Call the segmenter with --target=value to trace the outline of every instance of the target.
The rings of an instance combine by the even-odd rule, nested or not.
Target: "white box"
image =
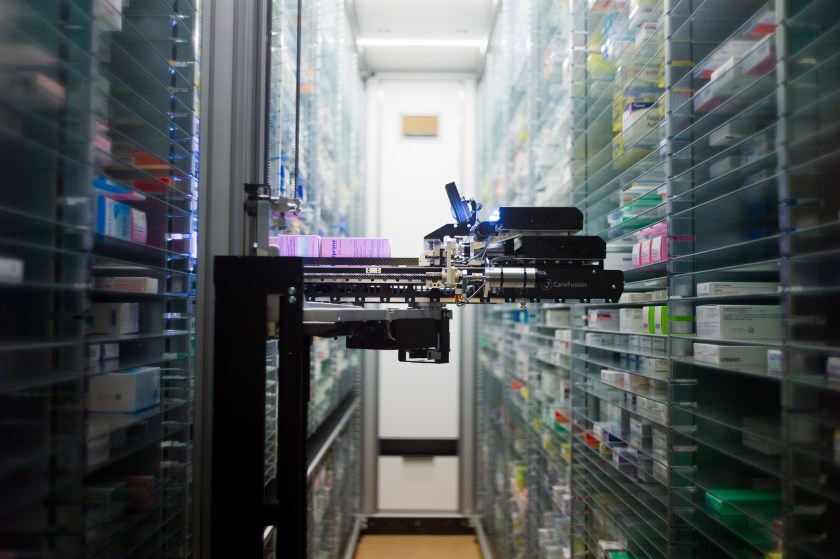
[[[620,331],[628,333],[644,333],[643,326],[643,313],[641,308],[622,308],[619,313]]]
[[[281,235],[277,236],[269,237],[269,245],[277,247],[279,251],[279,256],[320,257],[320,247],[321,237],[316,235]]]
[[[631,263],[633,267],[637,267],[641,266],[641,243],[635,243],[632,248],[631,259]]]
[[[774,282],[705,282],[697,283],[697,297],[738,296],[765,293],[774,293],[778,291],[779,284]]]
[[[101,30],[108,32],[119,32],[122,28],[122,10],[123,4],[122,0],[98,0],[96,4],[98,8],[96,14],[96,20]]]
[[[762,339],[773,340],[780,339],[782,334],[781,309],[779,305],[700,305],[696,307],[697,319],[697,336],[706,337],[732,339]]]
[[[105,434],[89,439],[87,442],[87,466],[91,467],[107,461],[110,456],[110,438],[109,434]]]
[[[765,364],[767,357],[767,351],[766,347],[760,346],[736,346],[720,345],[700,343],[693,343],[694,360],[722,365],[729,364],[754,366],[760,366]]]
[[[654,478],[662,483],[667,485],[669,482],[669,476],[668,467],[660,462],[654,461],[653,464],[653,472]]]
[[[649,140],[659,140],[658,135],[654,138],[649,133],[654,130],[659,126],[660,118],[658,108],[655,107],[653,102],[630,102],[625,107],[622,116],[622,133],[624,144],[629,145],[635,143],[644,138],[646,144]]]
[[[138,293],[158,293],[158,279],[150,277],[94,277],[94,288],[101,289]]]
[[[744,142],[741,147],[742,154],[741,159],[741,165],[747,165],[757,161],[775,151],[775,143],[773,138],[765,134],[760,135]]]
[[[780,427],[778,419],[771,417],[755,416],[743,417],[743,423],[742,444],[747,447],[769,455],[777,455],[781,454],[781,446],[778,442],[781,436]]]
[[[776,59],[774,51],[774,37],[771,35],[766,35],[748,51],[743,55],[742,62],[743,74],[762,75],[773,69],[776,64]]]
[[[9,283],[19,283],[23,281],[24,273],[24,264],[23,260],[17,258],[5,257],[0,256],[0,282]]]
[[[742,121],[730,121],[716,129],[709,134],[709,145],[713,147],[724,147],[732,145],[745,137],[755,128],[753,124]]]
[[[826,363],[826,376],[829,381],[840,381],[840,357],[828,357]]]
[[[588,325],[590,328],[594,328],[606,330],[618,331],[620,326],[620,319],[618,314],[614,311],[602,309],[593,309],[588,312]]]
[[[669,368],[667,359],[648,357],[644,357],[642,360],[642,372],[650,377],[662,380],[668,380]]]
[[[390,239],[386,238],[330,237],[323,237],[320,242],[320,257],[326,258],[382,257],[390,259],[391,253],[391,248]]]
[[[648,337],[651,341],[651,352],[655,355],[665,355],[667,351],[667,338],[662,338]]]
[[[642,306],[642,333],[654,333],[654,306]]]
[[[709,174],[710,178],[716,178],[739,167],[741,163],[741,159],[740,156],[730,155],[719,160],[709,166]]]
[[[733,58],[739,58],[752,47],[756,44],[754,40],[742,40],[732,39],[723,44],[706,59],[706,61],[698,65],[694,71],[695,77],[703,79],[711,78],[713,72]]]
[[[570,309],[548,309],[545,315],[546,325],[550,326],[567,327],[571,325],[571,313]]]
[[[651,247],[651,242],[650,238],[645,240],[641,241],[640,245],[640,259],[639,257],[640,266],[644,266],[651,263],[650,255]]]
[[[160,367],[144,367],[99,375],[91,377],[88,398],[88,410],[98,412],[133,412],[152,407],[160,403]]]
[[[783,363],[781,350],[775,349],[767,349],[767,364],[768,374],[780,376],[783,371]]]
[[[640,351],[640,335],[632,335],[628,337],[628,351]]]
[[[119,358],[120,352],[120,348],[119,343],[108,343],[104,344],[101,344],[101,351],[100,349],[101,360],[105,361]]]
[[[92,321],[90,333],[95,334],[126,334],[139,332],[139,307],[138,303],[92,303]]]
[[[101,344],[93,344],[88,346],[88,362],[91,364],[98,363],[101,359]]]
[[[759,77],[752,75],[744,74],[742,65],[740,63],[740,58],[732,58],[713,75],[710,85],[714,96],[732,97],[756,81]]]

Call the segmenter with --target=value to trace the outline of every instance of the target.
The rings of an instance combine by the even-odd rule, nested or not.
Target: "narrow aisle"
[[[471,535],[369,535],[361,537],[354,559],[481,559],[481,553],[475,536]]]

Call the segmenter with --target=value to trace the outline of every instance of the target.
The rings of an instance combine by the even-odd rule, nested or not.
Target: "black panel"
[[[404,439],[384,438],[379,441],[380,448],[379,456],[458,456],[458,439]]]
[[[574,207],[500,207],[499,212],[499,221],[503,230],[542,231],[579,231],[583,229],[583,216],[581,211]]]

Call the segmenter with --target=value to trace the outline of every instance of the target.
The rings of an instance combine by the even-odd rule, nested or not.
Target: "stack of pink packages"
[[[322,238],[316,235],[283,235],[269,238],[269,244],[278,247],[280,256],[322,257],[327,258],[391,258],[391,246],[390,239],[384,238],[349,237],[326,237]]]

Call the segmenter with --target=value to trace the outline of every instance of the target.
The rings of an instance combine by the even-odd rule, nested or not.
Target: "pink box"
[[[279,256],[319,257],[320,253],[320,237],[316,235],[280,235],[282,236],[269,237],[269,245],[279,248]]]
[[[651,263],[651,257],[650,259],[651,251],[651,239],[646,239],[641,242],[640,255],[640,266],[644,266]]]
[[[131,228],[130,241],[138,243],[147,243],[148,234],[146,214],[142,211],[134,209],[131,210]]]
[[[631,267],[639,267],[641,264],[641,243],[635,243],[632,248]]]
[[[391,252],[390,239],[384,238],[363,238],[341,237],[323,237],[320,242],[320,256],[324,258],[380,257],[390,258]]]
[[[666,261],[669,257],[668,252],[668,236],[658,236],[651,240],[650,258],[650,262],[654,263]]]

